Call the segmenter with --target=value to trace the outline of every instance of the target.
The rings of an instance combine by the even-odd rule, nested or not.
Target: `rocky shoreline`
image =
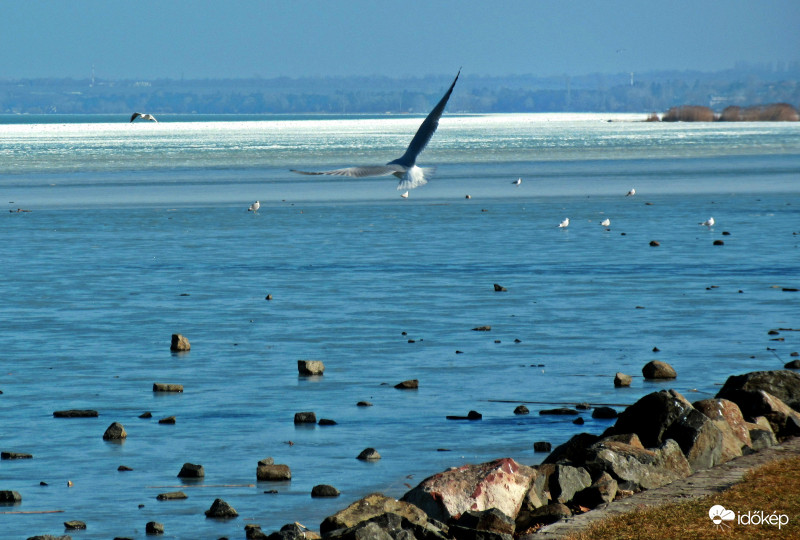
[[[245,525],[246,539],[293,540],[408,540],[414,539],[435,540],[511,540],[515,538],[558,537],[560,531],[576,532],[574,523],[587,523],[603,515],[597,508],[626,507],[624,501],[640,498],[670,485],[680,490],[680,482],[693,475],[713,471],[743,456],[756,457],[787,441],[800,449],[800,393],[800,374],[787,369],[730,376],[714,398],[691,402],[674,390],[661,390],[646,395],[619,413],[615,424],[600,434],[580,433],[554,449],[538,466],[523,465],[510,458],[452,468],[429,477],[405,493],[399,500],[375,492],[324,519],[316,533],[295,522],[286,525],[279,531],[267,533],[256,524]],[[223,500],[217,499],[205,515],[214,519],[225,519],[239,514]],[[17,504],[22,498],[14,491],[0,491],[0,503]],[[277,467],[270,459],[259,463],[259,478]],[[163,534],[163,525],[155,522],[147,524],[147,536]],[[320,486],[316,496],[333,496],[334,486]],[[56,536],[31,536],[29,540],[70,539],[70,535]],[[202,476],[202,466],[186,464],[196,476]],[[8,454],[3,459],[26,457]],[[64,525],[69,530],[81,527]]]
[[[800,374],[787,370],[753,372],[729,377],[714,399],[691,402],[675,390],[663,390],[646,395],[620,413],[616,423],[600,435],[581,433],[554,449],[539,466],[527,466],[506,458],[480,464],[452,468],[425,479],[398,500],[374,492],[324,520],[317,534],[292,523],[269,535],[253,524],[246,527],[247,539],[296,540],[320,537],[327,540],[375,539],[476,540],[508,540],[525,537],[554,537],[554,525],[618,501],[672,484],[701,471],[707,471],[745,455],[753,455],[800,435]]]

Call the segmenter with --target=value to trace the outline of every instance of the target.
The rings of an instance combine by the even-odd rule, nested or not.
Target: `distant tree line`
[[[119,114],[137,111],[189,114],[343,114],[426,113],[439,98],[453,75],[395,79],[384,77],[336,77],[217,80],[183,80],[121,81],[85,79],[44,79],[0,80],[0,114]],[[793,107],[800,107],[800,64],[787,66],[779,71],[767,69],[742,69],[711,73],[691,72],[654,72],[637,75],[633,74],[539,77],[527,75],[496,77],[463,75],[448,107],[450,113],[536,112],[640,112],[663,111],[685,104],[696,104],[719,112],[726,107],[786,103]]]

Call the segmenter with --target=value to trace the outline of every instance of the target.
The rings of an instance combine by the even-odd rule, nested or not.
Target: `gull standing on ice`
[[[438,126],[439,120],[443,112],[460,74],[460,69],[454,80],[447,91],[420,126],[405,152],[401,157],[390,162],[385,165],[369,166],[358,166],[319,172],[310,172],[291,169],[292,172],[308,175],[327,175],[357,177],[369,177],[394,175],[400,179],[397,190],[409,190],[426,184],[435,169],[418,167],[415,162],[418,156],[424,149],[432,137]]]
[[[713,217],[710,217],[709,219],[703,222],[700,222],[699,225],[701,225],[709,227],[709,228],[715,225],[715,221]]]
[[[516,179],[518,180],[512,182],[513,185],[517,185],[517,186],[521,185],[521,178]]]
[[[636,194],[636,190],[633,188],[631,188],[629,192],[625,195],[628,196],[634,196]]]
[[[565,218],[558,226],[560,228],[565,228],[569,226],[569,222],[570,222],[569,218]]]
[[[609,218],[607,218],[600,222],[601,227],[602,226],[605,227],[609,227],[611,222]]]
[[[254,203],[249,206],[248,211],[253,211],[251,212],[257,213],[260,207],[260,203],[259,201],[255,201]]]
[[[138,118],[142,118],[143,120],[147,120],[152,121],[158,123],[157,119],[151,114],[147,113],[144,113],[134,112],[131,117],[130,122],[132,122]]]

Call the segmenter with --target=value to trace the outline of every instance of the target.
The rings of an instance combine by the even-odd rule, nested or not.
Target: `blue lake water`
[[[563,442],[579,431],[600,432],[610,424],[582,412],[587,424],[575,427],[571,418],[540,416],[538,410],[582,402],[623,406],[659,388],[674,388],[692,400],[711,397],[730,374],[781,367],[800,346],[800,331],[768,335],[772,328],[800,328],[800,293],[785,291],[800,286],[800,124],[665,124],[640,122],[645,115],[446,115],[419,164],[438,168],[432,181],[401,200],[393,179],[321,179],[293,175],[288,168],[320,169],[387,162],[401,154],[421,120],[416,117],[161,118],[158,124],[70,116],[55,123],[0,116],[0,191],[2,239],[0,246],[0,450],[34,454],[33,460],[0,460],[0,490],[18,490],[24,502],[0,509],[0,528],[8,538],[64,533],[63,521],[79,518],[89,527],[72,538],[143,537],[147,521],[163,522],[167,538],[242,537],[245,523],[258,523],[268,532],[295,520],[315,530],[323,518],[372,491],[398,497],[425,477],[451,466],[503,457],[534,465],[545,456],[533,453],[533,441]],[[269,455],[292,468],[291,483],[256,483],[256,463]],[[640,368],[652,359],[667,361],[679,372],[673,382],[645,382]],[[229,521],[207,520],[203,513],[217,497],[228,501],[241,516]],[[185,461],[204,465],[205,481],[184,488],[177,474]],[[298,359],[324,360],[325,376],[305,379],[296,374]],[[295,411],[336,420],[335,426],[294,426]],[[122,445],[102,441],[104,429],[117,420],[129,434]],[[98,409],[99,419],[56,419],[54,410]],[[337,499],[311,499],[311,487],[331,483],[343,492]],[[193,348],[180,356],[168,351],[171,333],[185,334]],[[183,383],[184,394],[153,394],[153,382]],[[615,390],[612,380],[618,370],[635,376],[631,388]],[[376,447],[383,459],[370,464],[355,459],[363,448]],[[156,501],[157,494],[181,489],[189,496],[184,501]],[[445,417],[481,411],[481,422],[446,421]],[[418,378],[418,391],[395,390],[394,383]],[[514,407],[525,401],[532,414],[513,415]],[[712,215],[718,223],[710,229],[698,224]],[[174,414],[175,426],[156,423]],[[245,211],[258,198],[258,215]]]

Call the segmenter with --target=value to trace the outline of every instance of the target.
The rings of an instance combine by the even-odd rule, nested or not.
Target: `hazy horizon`
[[[16,2],[6,5],[0,23],[0,46],[16,54],[5,56],[0,78],[86,78],[92,75],[106,79],[235,79],[240,78],[385,76],[395,78],[450,74],[462,66],[465,73],[480,76],[536,75],[542,77],[653,71],[724,71],[739,63],[780,65],[800,61],[800,3],[793,0],[716,2],[679,0],[665,5],[652,5],[633,0],[605,2],[578,1],[566,3],[512,0],[493,7],[477,1],[407,2],[402,4],[357,0],[342,4],[315,0],[287,4],[252,0],[224,3],[202,0],[161,3],[150,0],[135,2],[89,0],[81,2]]]

